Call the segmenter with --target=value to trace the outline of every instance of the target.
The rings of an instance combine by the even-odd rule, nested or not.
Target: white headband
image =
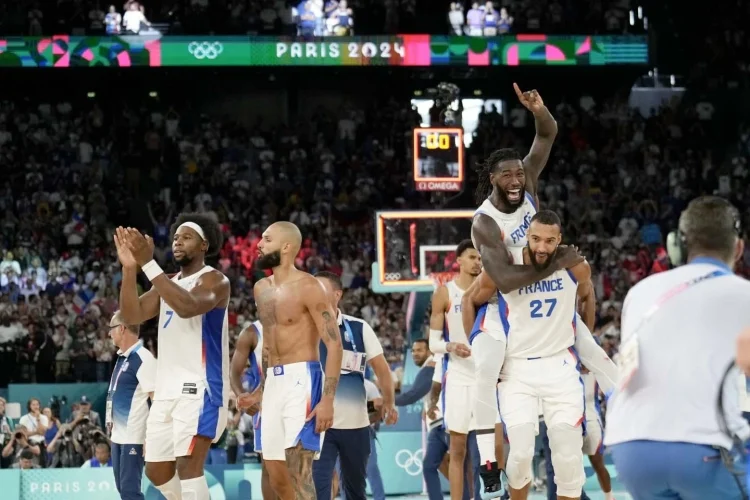
[[[193,222],[184,222],[179,226],[177,230],[178,230],[184,227],[190,228],[196,232],[204,241],[206,241],[206,237],[204,232],[202,228],[197,224]]]

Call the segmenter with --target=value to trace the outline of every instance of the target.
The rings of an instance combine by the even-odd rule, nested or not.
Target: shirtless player
[[[302,238],[298,227],[288,222],[276,222],[267,228],[258,244],[259,257],[256,264],[262,269],[272,269],[273,275],[256,283],[254,294],[264,334],[262,364],[265,376],[250,406],[262,396],[262,413],[261,428],[263,457],[272,487],[281,500],[315,499],[316,495],[312,474],[312,463],[319,453],[325,431],[332,426],[334,397],[340,374],[343,353],[336,312],[332,308],[322,284],[311,275],[294,267],[294,260],[300,249]],[[328,353],[324,380],[319,358],[319,345],[322,340]]]

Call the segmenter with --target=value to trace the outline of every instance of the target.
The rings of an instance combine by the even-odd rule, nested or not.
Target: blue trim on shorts
[[[261,440],[261,417],[260,413],[253,416],[254,438],[254,451],[257,453],[262,451]]]
[[[197,427],[196,435],[212,439],[216,439],[216,433],[218,426],[219,413],[220,407],[212,404],[209,392],[205,389],[203,401]]]
[[[319,404],[322,398],[323,386],[323,371],[319,361],[307,361],[307,373],[310,383],[309,402],[307,410],[308,414]],[[315,431],[316,423],[316,417],[305,423],[296,438],[294,445],[301,444],[304,449],[316,452],[320,452],[321,448],[321,435]]]
[[[471,345],[473,341],[482,331],[481,327],[486,316],[488,304],[484,304],[479,308],[477,312],[477,316],[473,325],[472,331],[469,337],[469,344]]]
[[[585,385],[581,373],[581,363],[580,358],[574,346],[569,347],[569,351],[574,357],[576,361],[576,367],[575,367],[579,374],[579,381],[581,385],[582,392],[583,406],[583,410],[582,421],[581,423],[583,436],[586,436],[586,424],[587,420],[586,413],[586,396]]]

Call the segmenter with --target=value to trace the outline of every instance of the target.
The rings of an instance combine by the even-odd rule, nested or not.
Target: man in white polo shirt
[[[114,469],[115,483],[122,500],[144,500],[141,487],[144,464],[144,443],[146,432],[146,423],[149,411],[148,399],[153,397],[156,374],[156,362],[149,350],[145,348],[139,338],[139,325],[124,325],[118,311],[110,322],[110,336],[114,344],[119,348],[118,357],[112,376],[108,391],[105,420],[112,444],[112,464]]]
[[[739,371],[734,367],[725,375],[734,361],[738,336],[750,323],[750,283],[734,274],[731,268],[744,251],[738,211],[727,201],[714,195],[694,199],[680,217],[679,230],[669,235],[667,245],[672,262],[680,267],[648,277],[633,287],[625,298],[622,315],[620,360],[622,383],[609,401],[604,443],[611,450],[619,479],[635,499],[678,498],[685,500],[740,499],[744,497],[745,474],[733,475],[725,464],[732,451],[750,436],[750,427],[742,417],[738,399]],[[717,406],[721,390],[723,411]],[[731,464],[732,469],[742,468]]]

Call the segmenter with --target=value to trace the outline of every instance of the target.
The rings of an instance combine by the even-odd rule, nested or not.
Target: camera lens
[[[19,440],[24,438],[25,436],[22,432],[18,432],[15,434],[15,438]]]

